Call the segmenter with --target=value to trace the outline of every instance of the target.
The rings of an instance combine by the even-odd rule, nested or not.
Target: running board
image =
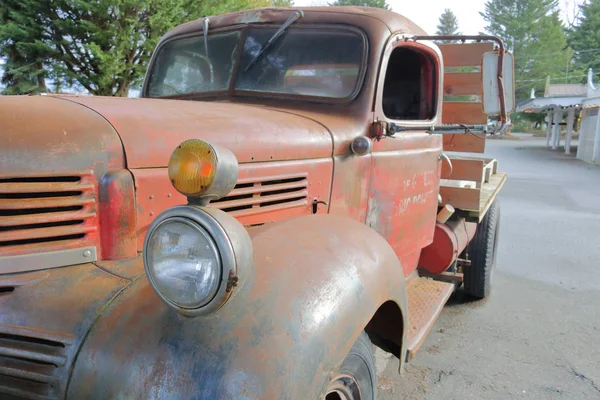
[[[407,281],[408,311],[408,319],[409,323],[408,340],[406,359],[407,362],[411,360],[417,352],[425,340],[445,304],[453,291],[454,285],[451,283],[436,281],[429,279],[416,277]]]

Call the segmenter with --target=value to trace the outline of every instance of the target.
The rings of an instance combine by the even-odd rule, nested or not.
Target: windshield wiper
[[[203,20],[203,32],[205,48],[205,53],[206,57],[209,57],[208,50],[208,35],[209,25],[210,21],[208,17],[205,17]]]
[[[247,66],[245,67],[244,72],[247,72],[267,51],[284,32],[287,28],[297,20],[303,17],[304,15],[303,11],[299,10],[291,15],[281,26],[259,51],[255,57],[251,59]]]

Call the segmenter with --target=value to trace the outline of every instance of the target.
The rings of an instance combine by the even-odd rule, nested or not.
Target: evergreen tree
[[[69,84],[74,82],[94,95],[127,96],[131,86],[139,84],[143,79],[149,59],[160,37],[174,26],[200,17],[251,8],[275,5],[291,5],[290,0],[131,0],[55,0],[51,1],[29,0],[0,0],[0,56],[6,59],[2,81],[6,86],[4,93],[33,93],[45,90],[45,79],[51,77],[59,83]]]
[[[553,79],[565,77],[568,70],[572,52],[568,47],[567,39],[564,28],[560,19],[557,0],[488,0],[485,5],[485,11],[481,14],[487,23],[486,31],[503,39],[508,50],[514,54],[515,63],[516,91],[517,101],[527,99],[533,86],[538,93],[543,93],[546,78],[549,74]]]
[[[48,72],[45,68],[44,62],[52,52],[45,42],[46,37],[38,16],[43,6],[38,0],[0,0],[0,55],[4,56],[6,62],[3,67],[4,72],[1,81],[6,88],[4,94],[38,93],[46,91],[46,79]]]
[[[580,6],[578,17],[575,25],[569,33],[569,42],[575,53],[575,66],[577,70],[574,75],[579,75],[586,74],[589,67],[600,71],[600,0],[589,0]]]
[[[458,20],[453,12],[449,9],[445,9],[445,10],[439,18],[439,21],[437,27],[436,35],[442,36],[455,35],[459,35],[458,28]]]
[[[373,7],[385,9],[391,9],[385,0],[338,0],[332,3],[329,3],[330,6],[358,6]]]

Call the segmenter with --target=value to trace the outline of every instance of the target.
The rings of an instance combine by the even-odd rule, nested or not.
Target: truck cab
[[[377,396],[373,345],[398,357],[398,372],[418,351],[451,293],[463,283],[466,293],[479,299],[489,295],[499,228],[499,206],[496,197],[506,178],[496,160],[456,154],[484,152],[488,117],[505,126],[514,105],[511,56],[497,38],[483,36],[442,38],[429,36],[413,22],[391,11],[363,7],[262,8],[200,19],[175,28],[163,37],[152,56],[140,99],[60,95],[0,97],[0,372],[0,394],[28,399],[132,398],[261,399],[292,398],[373,399]],[[443,44],[439,41],[460,39],[460,44]]]

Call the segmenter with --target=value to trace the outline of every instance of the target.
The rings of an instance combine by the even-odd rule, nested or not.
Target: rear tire
[[[327,390],[325,400],[376,400],[377,381],[375,362],[373,350],[373,344],[366,333],[363,331],[348,353],[342,364],[336,373]]]
[[[482,221],[478,226],[474,237],[467,247],[468,255],[472,265],[464,267],[464,289],[467,294],[473,297],[480,299],[488,297],[491,291],[492,277],[496,261],[497,247],[499,232],[500,208],[498,199],[495,199],[488,210]]]

